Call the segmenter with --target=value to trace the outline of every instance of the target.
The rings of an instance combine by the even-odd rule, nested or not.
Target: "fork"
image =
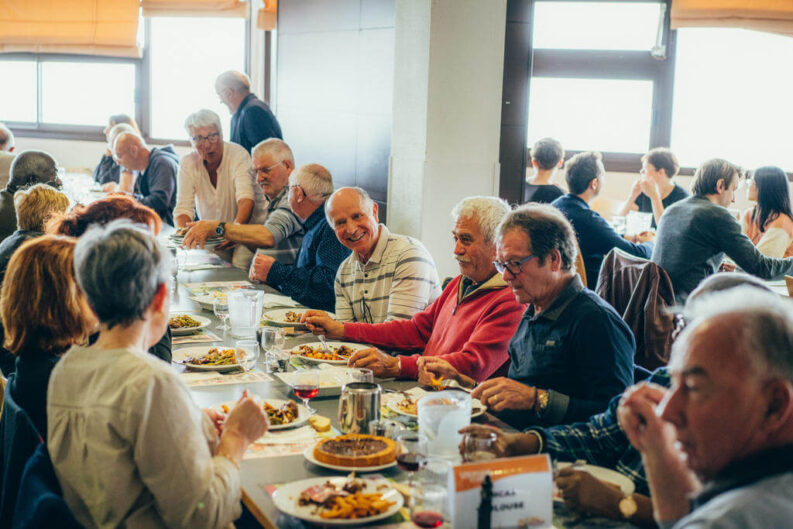
[[[320,334],[321,335],[317,335],[317,336],[319,340],[322,345],[323,352],[327,353],[328,354],[333,354],[329,348],[326,342],[325,336]]]

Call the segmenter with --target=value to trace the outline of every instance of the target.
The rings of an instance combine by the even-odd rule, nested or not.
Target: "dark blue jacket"
[[[179,158],[171,145],[163,147],[152,147],[147,168],[136,179],[134,187],[134,197],[141,203],[153,209],[161,218],[163,222],[173,226],[173,211],[176,201],[177,177]]]
[[[279,123],[267,104],[260,100],[253,94],[249,94],[241,103],[232,116],[230,127],[230,141],[240,145],[250,152],[255,145],[262,141],[273,137],[283,139]]]
[[[618,235],[610,225],[582,199],[575,195],[569,193],[551,202],[558,209],[568,218],[574,228],[586,270],[587,286],[595,290],[602,262],[605,255],[615,247],[633,255],[647,259],[652,255],[653,243],[635,244]]]

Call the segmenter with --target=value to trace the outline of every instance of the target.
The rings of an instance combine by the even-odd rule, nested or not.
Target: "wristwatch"
[[[534,411],[538,417],[542,417],[548,407],[549,401],[549,392],[541,389],[536,389],[535,401],[534,406]]]
[[[222,238],[225,234],[225,222],[220,222],[216,228],[215,231],[217,236]]]
[[[627,494],[622,497],[619,501],[618,506],[619,510],[623,517],[627,520],[631,519],[636,513],[638,509],[638,507],[633,495],[634,494]]]

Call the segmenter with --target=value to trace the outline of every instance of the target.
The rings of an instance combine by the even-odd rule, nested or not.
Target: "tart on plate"
[[[394,441],[385,437],[362,434],[349,434],[323,440],[314,447],[313,453],[315,460],[332,465],[354,467],[368,467],[392,463],[396,457],[396,445]]]

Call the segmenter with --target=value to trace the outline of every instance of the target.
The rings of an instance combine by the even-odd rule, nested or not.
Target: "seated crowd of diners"
[[[431,254],[418,239],[392,232],[380,221],[377,204],[363,188],[335,186],[329,170],[318,163],[297,164],[270,109],[250,93],[247,77],[227,71],[216,82],[217,93],[233,113],[230,141],[225,141],[218,115],[199,109],[184,120],[193,150],[180,158],[172,148],[148,146],[131,118],[112,115],[106,131],[108,145],[93,178],[109,194],[89,204],[69,206],[54,158],[41,150],[0,156],[12,159],[0,198],[0,316],[3,322],[0,367],[7,380],[0,429],[0,520],[28,520],[40,506],[19,487],[43,449],[68,510],[60,514],[63,527],[224,527],[241,516],[239,466],[247,446],[268,429],[266,414],[246,393],[226,417],[196,407],[184,382],[170,368],[169,253],[156,238],[165,225],[185,231],[184,247],[201,249],[211,237],[225,239],[214,251],[248,273],[251,281],[267,284],[307,307],[302,320],[314,334],[372,345],[351,355],[349,366],[370,368],[376,376],[429,382],[440,377],[457,381],[516,431],[495,430],[499,456],[545,453],[562,460],[584,460],[626,474],[637,486],[629,496],[572,467],[560,472],[556,482],[568,506],[587,513],[662,527],[783,527],[793,511],[793,308],[762,282],[793,272],[793,222],[786,173],[778,167],[761,167],[750,174],[749,198],[757,204],[739,220],[728,210],[745,171],[724,159],[707,160],[695,172],[691,195],[674,181],[680,167],[672,151],[654,148],[642,158],[642,171],[621,211],[651,213],[656,231],[621,235],[590,206],[607,183],[601,154],[583,151],[565,162],[562,144],[548,137],[537,142],[530,153],[535,175],[527,183],[526,204],[513,207],[498,197],[464,197],[451,212],[451,228],[459,274],[442,284]],[[638,336],[613,306],[596,293],[605,256],[616,249],[656,264],[671,284],[680,317],[666,365],[651,372],[636,363]],[[12,133],[0,126],[0,150],[15,147]],[[567,191],[551,182],[562,168]],[[473,425],[466,430],[493,430],[491,426]]]

